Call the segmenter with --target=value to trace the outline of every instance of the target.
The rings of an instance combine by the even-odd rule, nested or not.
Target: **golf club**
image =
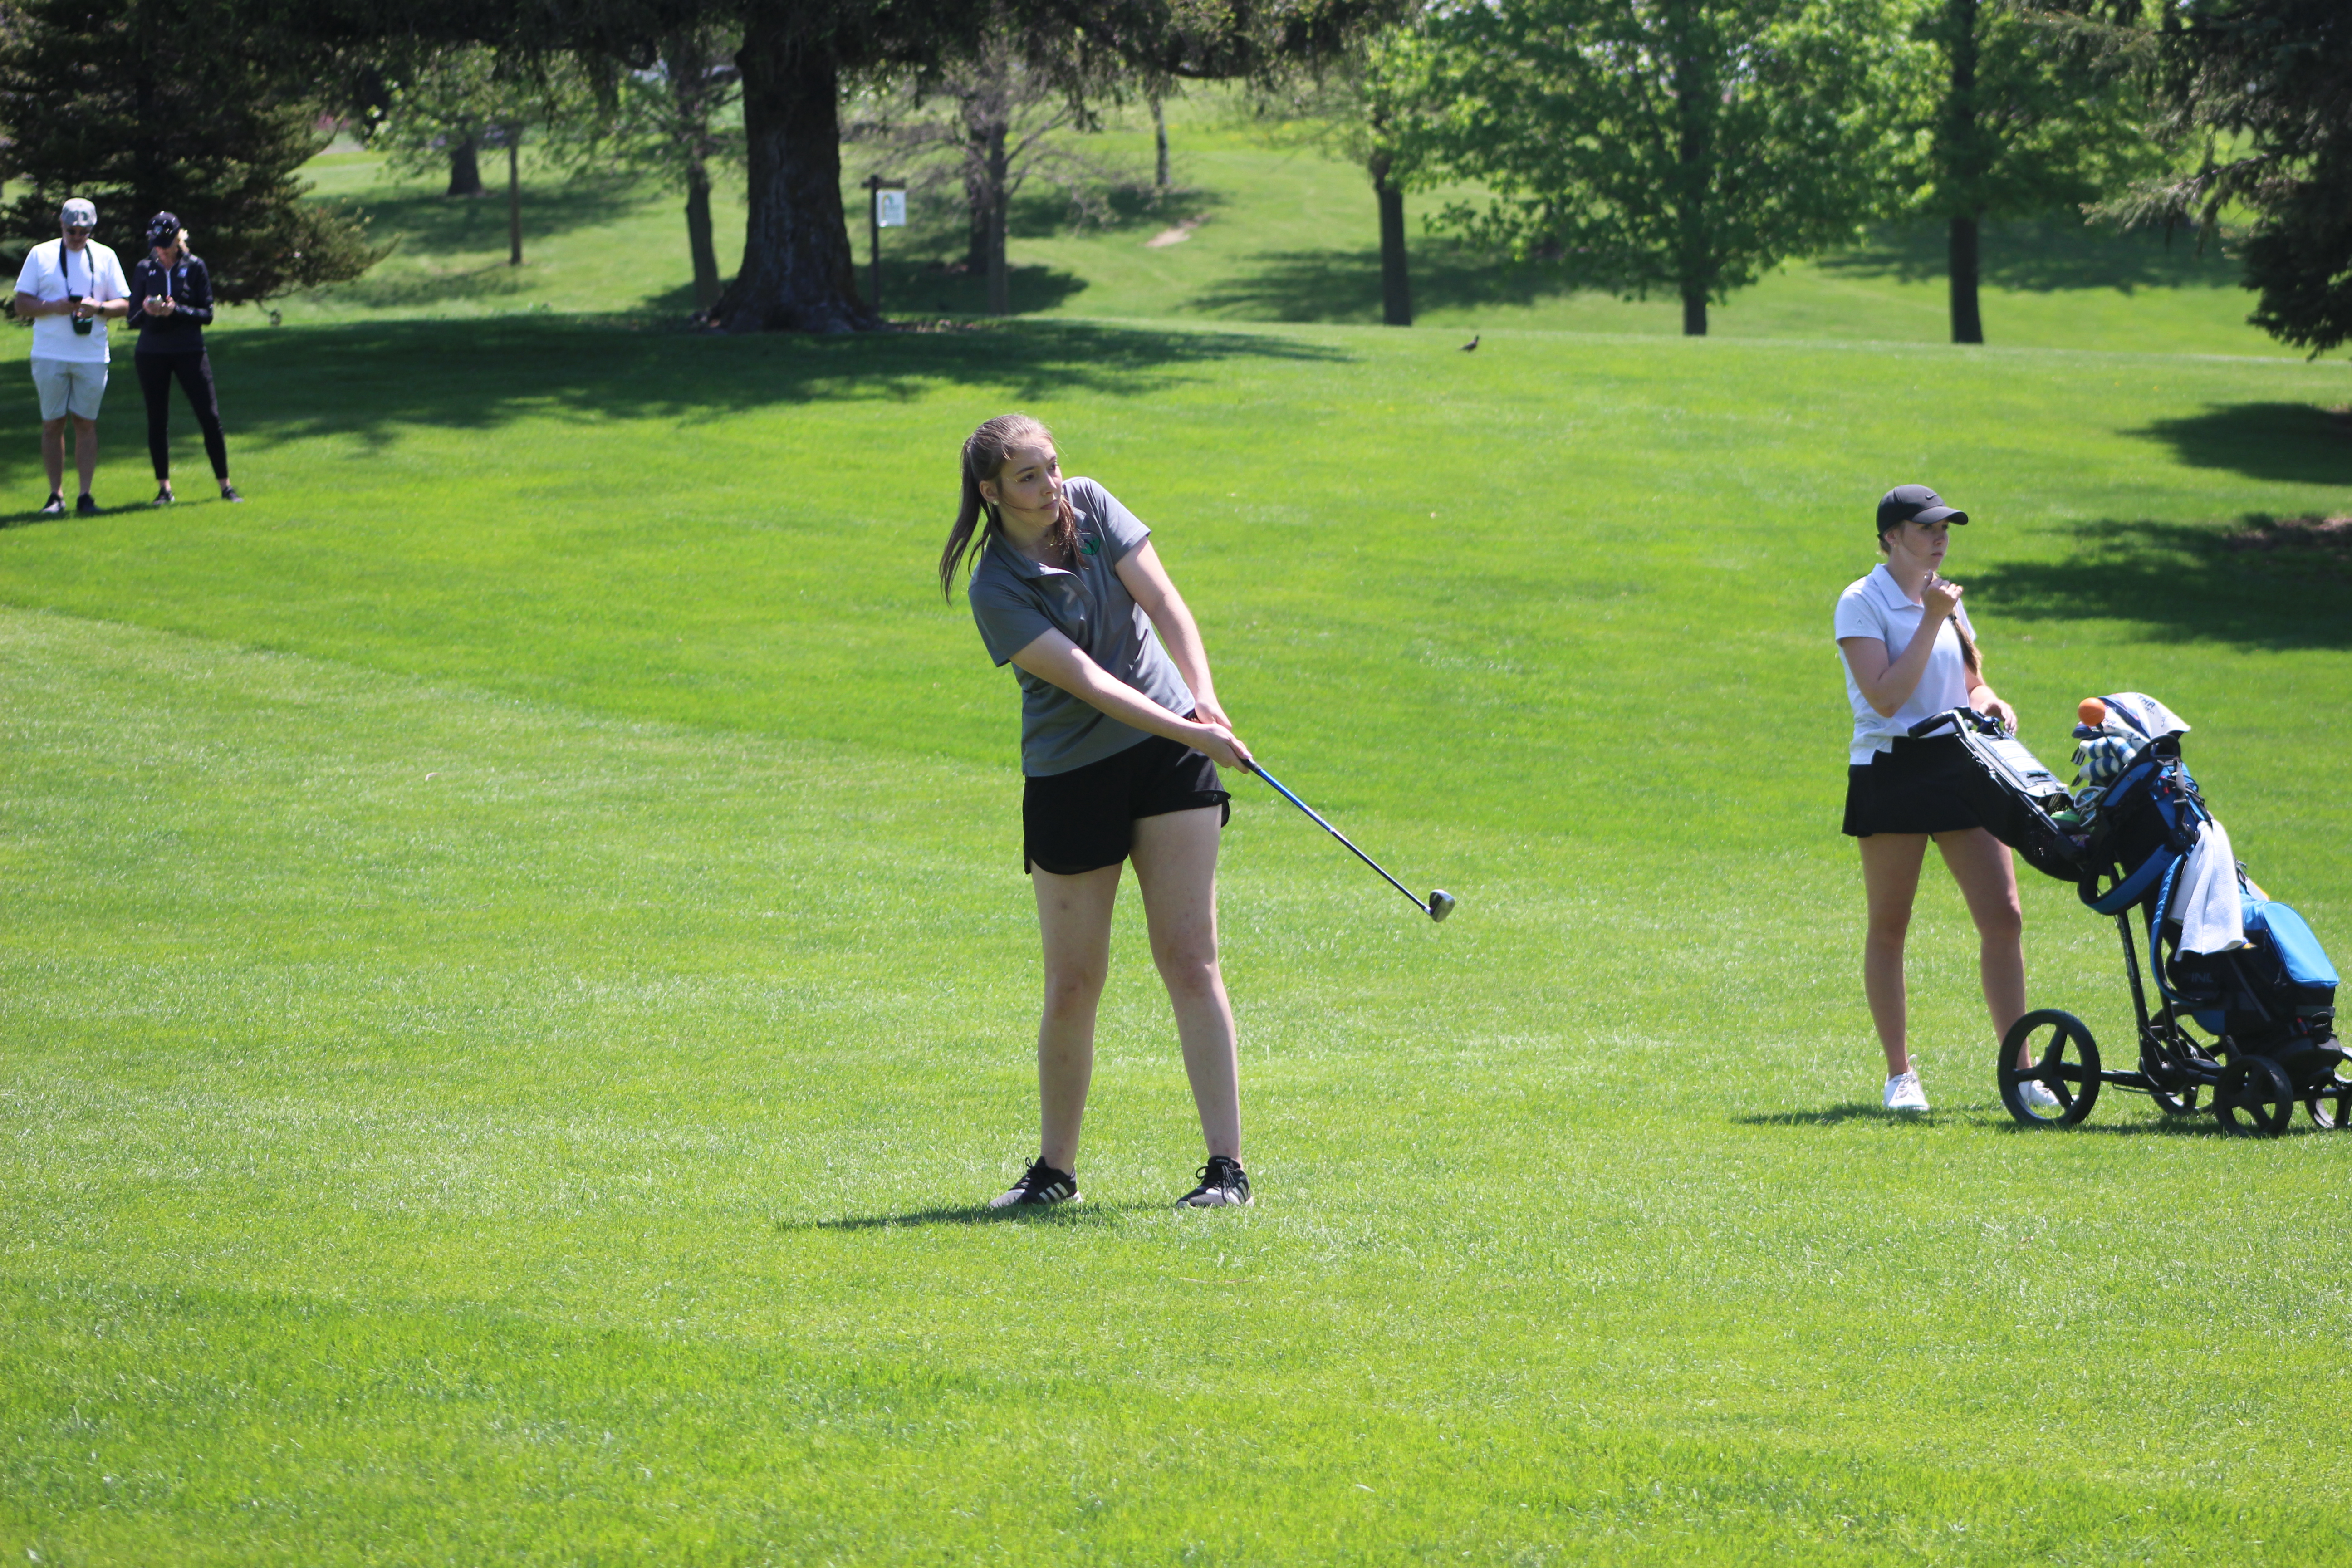
[[[1317,812],[1255,762],[1244,763],[1248,770],[1262,779],[1362,860],[1434,921],[1444,921],[1458,902],[1454,896],[1441,889],[1433,889],[1425,901],[1410,890]]]

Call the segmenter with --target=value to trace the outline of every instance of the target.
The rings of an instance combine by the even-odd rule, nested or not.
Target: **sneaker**
[[[1199,1185],[1178,1201],[1179,1206],[1206,1207],[1227,1206],[1248,1206],[1254,1202],[1249,1178],[1238,1161],[1223,1156],[1212,1156],[1207,1164],[1199,1171]]]
[[[1885,1107],[1890,1110],[1924,1112],[1930,1109],[1916,1070],[1907,1070],[1886,1080],[1883,1096]]]
[[[2063,1103],[2053,1092],[2038,1079],[2021,1080],[2017,1085],[2021,1099],[2030,1108],[2038,1111],[2057,1112],[2063,1109]]]
[[[150,506],[160,507],[173,504],[176,498],[168,485],[161,488]]]
[[[83,516],[94,516],[99,514],[100,509],[90,493],[84,492],[79,497],[76,507],[77,514]]]
[[[65,515],[67,509],[62,494],[53,492],[38,515],[50,516],[60,516]]]
[[[227,502],[241,502],[245,500],[233,485],[224,483],[221,487],[221,500]]]
[[[990,1201],[990,1208],[1051,1205],[1063,1203],[1078,1204],[1084,1202],[1074,1175],[1055,1169],[1041,1160],[1033,1163],[1010,1189]]]

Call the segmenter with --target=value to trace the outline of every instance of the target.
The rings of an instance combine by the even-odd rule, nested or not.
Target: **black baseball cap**
[[[1881,533],[1907,521],[1929,523],[1947,521],[1954,524],[1968,524],[1968,513],[1946,505],[1936,492],[1925,485],[1908,484],[1896,487],[1885,494],[1879,501],[1876,512],[1876,531]]]
[[[152,217],[147,227],[146,240],[151,247],[174,243],[182,226],[176,216],[168,210],[160,211]]]

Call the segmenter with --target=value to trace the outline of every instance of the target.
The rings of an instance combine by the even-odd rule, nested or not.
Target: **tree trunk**
[[[1171,187],[1170,151],[1162,101],[1155,92],[1150,102],[1155,136],[1156,158],[1155,188],[1164,192]]]
[[[1952,340],[1955,343],[1979,344],[1984,341],[1979,310],[1979,224],[1973,217],[1955,216],[1950,221],[1948,255],[1949,297]]]
[[[737,56],[742,86],[749,195],[744,261],[713,311],[714,318],[730,331],[844,331],[879,325],[859,299],[840,190],[837,66],[828,46],[792,36],[799,9],[779,5],[747,6],[743,44]]]
[[[1979,295],[1979,211],[1974,205],[1984,174],[1984,154],[1979,142],[1974,99],[1978,57],[1978,0],[1948,0],[1947,26],[1949,33],[1950,91],[1946,118],[1946,161],[1952,175],[1951,185],[1968,210],[1952,215],[1949,232],[1948,275],[1951,338],[1956,344],[1983,342]]]
[[[987,308],[990,314],[1006,315],[1011,312],[1009,295],[1009,264],[1007,256],[1008,192],[1008,169],[1006,149],[1006,128],[1001,123],[991,130],[987,167],[990,188],[990,223],[987,264]]]
[[[703,157],[698,153],[690,156],[688,170],[688,185],[685,215],[692,263],[694,297],[698,312],[707,316],[720,298],[720,288],[710,205],[710,186]]]
[[[968,123],[964,166],[964,182],[968,216],[968,246],[965,265],[967,272],[983,276],[989,268],[993,205],[990,194],[987,131],[983,128]]]
[[[709,37],[699,29],[685,29],[670,35],[661,46],[676,116],[673,129],[684,165],[687,200],[685,209],[697,314],[707,317],[719,297],[720,289],[710,207],[710,186],[708,162],[711,150],[709,81],[713,59]]]
[[[519,175],[519,130],[510,128],[508,135],[510,251],[509,267],[520,267],[523,263],[523,257]]]
[[[1717,275],[1711,242],[1709,203],[1714,172],[1714,112],[1720,100],[1708,65],[1708,40],[1693,28],[1688,4],[1674,8],[1671,42],[1675,53],[1674,74],[1679,123],[1676,159],[1677,275],[1683,305],[1685,336],[1706,336],[1708,299]]]
[[[1412,314],[1410,292],[1403,192],[1387,179],[1391,160],[1386,152],[1373,153],[1370,164],[1378,207],[1381,242],[1383,324],[1402,327],[1412,325]]]
[[[479,141],[477,135],[469,135],[449,146],[448,153],[450,169],[448,185],[445,195],[450,197],[478,197],[486,194],[479,170]]]

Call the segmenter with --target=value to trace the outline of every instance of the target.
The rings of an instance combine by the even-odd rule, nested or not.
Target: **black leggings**
[[[171,381],[176,375],[194,407],[203,436],[205,450],[216,479],[226,483],[229,467],[207,352],[199,348],[168,353],[135,353],[134,363],[146,405],[148,438],[152,468],[159,483],[169,479],[170,461],[168,436]]]

